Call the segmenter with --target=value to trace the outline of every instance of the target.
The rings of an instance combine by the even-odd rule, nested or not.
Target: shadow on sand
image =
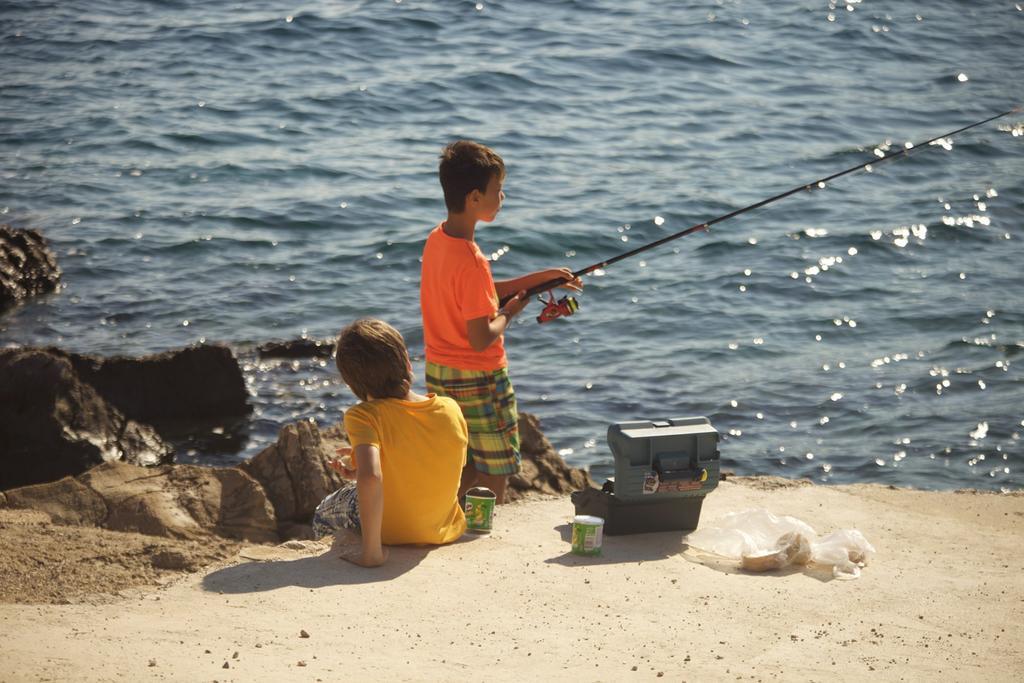
[[[368,584],[392,580],[413,569],[433,550],[434,546],[388,546],[389,557],[383,566],[372,568],[359,567],[340,558],[339,547],[336,542],[331,548],[316,556],[307,556],[291,559],[286,551],[267,560],[249,561],[223,568],[207,575],[202,581],[202,588],[207,591],[229,594],[253,593],[273,590],[284,587],[294,586],[312,589],[336,585]],[[455,543],[471,542],[476,538],[471,536],[461,539]]]
[[[630,563],[661,560],[680,554],[687,546],[682,542],[685,535],[682,530],[650,533],[610,536],[604,535],[602,546],[602,554],[598,556],[583,556],[574,554],[570,551],[545,560],[546,563],[557,564],[570,567]],[[571,547],[571,524],[566,523],[555,527],[560,534],[567,547]]]

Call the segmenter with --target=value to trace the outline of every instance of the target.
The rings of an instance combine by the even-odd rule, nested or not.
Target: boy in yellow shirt
[[[422,260],[420,299],[424,330],[427,389],[458,401],[469,426],[468,462],[463,472],[460,494],[478,483],[495,491],[498,504],[504,502],[508,476],[520,472],[521,461],[515,393],[509,379],[503,334],[513,319],[529,301],[523,297],[527,289],[559,279],[564,287],[579,291],[583,284],[566,268],[543,270],[510,280],[494,281],[488,261],[474,240],[477,222],[489,223],[496,218],[504,198],[505,165],[501,157],[488,147],[465,139],[449,144],[442,152],[439,172],[448,218],[434,228],[426,240]],[[499,300],[512,297],[500,308]]]
[[[331,466],[346,478],[356,480],[326,497],[314,512],[313,533],[318,538],[346,529],[361,534],[361,543],[342,547],[342,557],[365,568],[383,564],[388,555],[384,545],[405,544],[447,544],[459,538],[466,529],[465,517],[457,497],[468,437],[467,425],[457,404],[452,399],[431,394],[421,395],[412,391],[412,371],[407,349],[399,332],[382,321],[362,318],[341,331],[336,345],[336,361],[341,377],[361,402],[345,411],[344,424],[352,448],[340,449],[345,454],[340,461],[331,461]]]

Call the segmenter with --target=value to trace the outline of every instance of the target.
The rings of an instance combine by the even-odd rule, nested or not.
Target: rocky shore
[[[241,369],[232,349],[222,345],[204,344],[138,358],[89,356],[54,348],[0,348],[0,570],[0,601],[63,602],[159,582],[175,571],[194,571],[236,553],[242,543],[272,544],[311,538],[310,520],[317,503],[343,483],[327,464],[337,447],[348,442],[340,424],[322,430],[308,419],[283,426],[275,443],[235,467],[212,467],[175,463],[175,441],[247,420],[252,411]],[[60,270],[40,233],[0,225],[0,305],[7,307],[59,288]],[[592,485],[587,473],[567,467],[541,432],[535,416],[523,415],[520,422],[524,459],[523,472],[511,480],[511,500],[533,493],[561,494]],[[334,346],[327,341],[303,340],[266,342],[256,349],[263,358],[331,357]]]
[[[348,443],[343,430],[337,425],[323,432],[313,422],[301,421],[283,427],[276,443],[237,467],[213,467],[170,463],[147,467],[118,460],[101,463],[79,475],[50,482],[0,491],[0,574],[6,578],[0,586],[0,602],[66,602],[99,593],[115,593],[128,587],[157,584],[175,571],[196,571],[209,563],[231,556],[243,543],[276,545],[291,540],[310,540],[312,512],[323,497],[343,483],[326,464],[337,446]],[[540,431],[535,416],[522,415],[520,421],[523,438],[524,470],[510,481],[510,499],[519,500],[532,495],[563,495],[594,484],[584,471],[568,467]],[[89,562],[88,581],[82,584],[81,562]],[[40,561],[44,557],[59,561]]]
[[[863,680],[1020,680],[1024,673],[1024,590],[1019,545],[1024,493],[920,492],[873,485],[825,486],[768,477],[729,478],[708,496],[701,517],[702,527],[741,509],[757,508],[804,519],[819,532],[857,528],[878,550],[858,581],[840,581],[814,564],[755,574],[690,548],[682,531],[606,537],[601,557],[570,554],[571,491],[596,486],[586,472],[566,466],[531,415],[520,415],[524,470],[510,481],[510,504],[499,509],[491,535],[468,535],[441,548],[395,547],[386,565],[369,571],[341,561],[327,543],[311,540],[310,518],[318,501],[342,482],[325,464],[347,437],[341,427],[304,420],[282,426],[275,442],[238,466],[212,467],[173,462],[179,438],[250,419],[244,380],[231,348],[205,345],[140,358],[103,358],[41,348],[0,348],[0,632],[5,637],[0,680],[443,680],[483,675],[493,681],[556,677],[578,680]],[[17,235],[0,228],[0,309],[59,287],[59,271],[39,235]],[[330,357],[329,341],[265,343],[256,350],[264,358]]]

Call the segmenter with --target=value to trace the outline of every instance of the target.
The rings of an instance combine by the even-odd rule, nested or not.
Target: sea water
[[[253,352],[262,341],[330,337],[360,315],[385,319],[405,334],[421,379],[423,342],[418,303],[419,258],[426,233],[446,215],[435,173],[440,147],[459,137],[493,145],[507,163],[506,204],[494,224],[480,226],[477,237],[498,279],[553,266],[583,267],[794,187],[1024,103],[1024,8],[1020,2],[830,0],[679,2],[640,0],[269,2],[62,0],[0,3],[0,222],[42,230],[64,269],[62,290],[0,317],[0,345],[51,344],[88,354],[145,354],[205,341],[229,344],[242,361],[255,412],[227,441],[180,447],[180,462],[235,463],[273,442],[280,426],[301,418],[331,425],[353,400],[328,359],[272,361]],[[603,435],[611,422],[705,414],[720,431],[723,468],[835,483],[875,482],[931,488],[1020,489],[1024,482],[1024,114],[1017,114],[728,221],[589,275],[576,316],[538,327],[534,302],[505,335],[520,410],[537,414],[547,435],[571,465],[588,466],[599,481],[613,466]]]

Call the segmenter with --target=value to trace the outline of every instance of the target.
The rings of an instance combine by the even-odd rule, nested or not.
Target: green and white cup
[[[576,515],[573,520],[572,527],[572,552],[579,555],[590,556],[596,556],[601,555],[604,519],[589,515]]]
[[[475,487],[468,490],[465,497],[465,514],[468,530],[477,533],[491,533],[496,499],[496,494],[491,490],[485,487]]]

